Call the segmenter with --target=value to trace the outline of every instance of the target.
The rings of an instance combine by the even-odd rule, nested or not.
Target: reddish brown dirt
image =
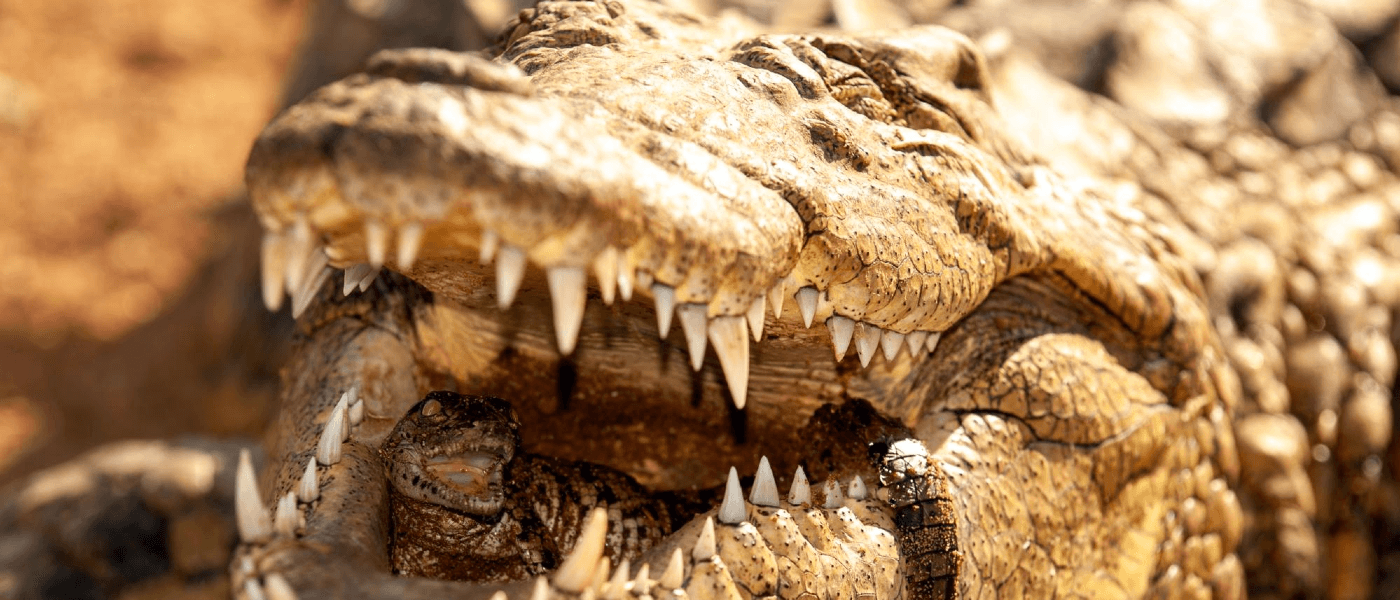
[[[265,397],[243,403],[238,388],[204,390],[200,398],[181,397],[189,388],[131,383],[158,378],[162,367],[177,371],[178,354],[206,351],[230,339],[232,327],[225,315],[191,314],[176,325],[155,325],[195,288],[209,257],[230,249],[240,216],[213,218],[216,209],[237,198],[245,155],[253,137],[272,112],[304,18],[306,0],[246,0],[238,2],[189,2],[181,0],[0,0],[0,393],[0,482],[37,466],[57,462],[93,444],[122,437],[171,435],[184,431],[256,433],[265,415]],[[112,360],[113,352],[138,360]]]

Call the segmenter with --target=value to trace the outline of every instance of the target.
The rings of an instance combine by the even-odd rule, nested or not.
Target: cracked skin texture
[[[413,267],[380,279],[366,296],[340,301],[325,289],[299,325],[303,338],[289,375],[266,484],[276,496],[293,486],[340,390],[359,385],[370,413],[322,484],[327,497],[309,510],[304,537],[250,549],[260,572],[284,572],[296,588],[338,595],[428,597],[449,591],[486,596],[493,588],[388,577],[383,467],[371,451],[424,391],[443,387],[510,397],[537,433],[523,443],[539,452],[606,463],[660,488],[711,485],[731,462],[750,472],[758,454],[767,454],[782,474],[804,459],[799,427],[821,404],[859,397],[908,426],[926,443],[945,476],[962,562],[955,581],[960,597],[1243,595],[1245,566],[1235,551],[1245,534],[1238,489],[1255,496],[1252,470],[1241,476],[1234,438],[1242,385],[1230,363],[1243,340],[1207,320],[1210,302],[1234,293],[1201,284],[1202,207],[1157,185],[1149,192],[1078,175],[1061,157],[1030,150],[1002,124],[1037,113],[1003,114],[994,107],[986,61],[968,41],[943,29],[923,28],[882,34],[781,36],[726,29],[641,3],[547,3],[522,15],[490,54],[501,62],[425,50],[382,54],[364,74],[323,89],[270,124],[249,158],[249,186],[265,227],[277,236],[308,229],[338,267],[368,261],[366,225],[422,223],[427,231]],[[634,304],[588,303],[578,347],[564,363],[553,347],[547,291],[538,267],[585,267],[608,246],[622,251],[627,270],[675,289],[677,302],[703,304],[714,319],[735,318],[776,285],[819,289],[818,321],[837,315],[896,332],[942,331],[937,351],[876,362],[866,370],[832,360],[825,331],[803,329],[790,308],[752,349],[747,409],[730,413],[715,359],[692,380],[679,337],[657,343],[653,313]],[[533,266],[513,307],[495,308],[490,268],[475,264],[485,230],[526,251]],[[1085,114],[1120,120],[1152,158],[1130,157],[1118,173],[1151,184],[1153,166],[1177,166],[1182,147],[1129,116],[1091,106]],[[1300,513],[1267,497],[1251,510],[1282,524]],[[1209,283],[1224,287],[1257,274],[1225,263]],[[597,418],[588,436],[569,420],[575,410]],[[625,447],[589,439],[625,433],[636,439]],[[626,448],[646,448],[651,464]]]
[[[265,227],[276,234],[307,225],[337,266],[368,261],[365,224],[423,223],[427,232],[407,279],[383,276],[364,300],[334,301],[327,289],[300,323],[303,339],[288,375],[265,488],[279,496],[295,484],[340,390],[359,385],[369,413],[341,464],[328,468],[302,537],[247,549],[262,572],[283,572],[295,588],[426,597],[450,589],[495,589],[387,576],[385,472],[372,450],[425,389],[446,386],[509,397],[543,433],[525,446],[612,465],[662,488],[709,484],[731,462],[749,469],[760,452],[789,473],[802,452],[791,436],[819,404],[860,397],[914,429],[946,474],[963,562],[955,586],[962,597],[1085,595],[1139,597],[1184,587],[1238,596],[1245,582],[1235,551],[1241,529],[1230,399],[1217,388],[1225,364],[1195,274],[1147,224],[1136,198],[1065,180],[1004,132],[991,101],[985,59],[966,39],[945,29],[925,28],[864,37],[835,34],[781,36],[719,30],[648,3],[548,3],[522,14],[496,52],[510,67],[468,56],[418,50],[380,55],[367,72],[323,89],[274,120],[255,146],[248,164],[248,186]],[[558,370],[543,287],[533,268],[511,311],[500,313],[489,294],[490,272],[474,263],[487,230],[526,252],[533,265],[585,267],[608,245],[623,251],[626,268],[676,290],[677,303],[704,303],[711,318],[735,318],[779,282],[821,290],[817,320],[839,315],[900,333],[942,331],[939,349],[859,368],[833,361],[824,331],[803,329],[790,310],[753,349],[743,433],[749,444],[699,442],[729,432],[712,357],[696,401],[677,344],[655,342],[654,316],[637,306],[590,303],[572,363],[575,405],[560,407],[549,378],[521,382],[514,374]],[[654,467],[553,421],[575,409],[603,415],[599,429],[619,432],[630,419],[665,432],[631,442],[659,456]],[[1209,518],[1182,522],[1190,504],[1213,507]]]

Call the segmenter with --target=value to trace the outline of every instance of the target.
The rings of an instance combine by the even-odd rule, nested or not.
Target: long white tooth
[[[313,233],[309,224],[304,216],[299,216],[292,227],[288,239],[286,273],[287,290],[298,290],[305,279],[308,272],[307,265],[315,248],[313,242]]]
[[[343,405],[338,403],[330,416],[318,442],[316,454],[316,459],[319,464],[326,466],[330,466],[338,463],[341,457],[345,426],[345,411]]]
[[[848,487],[847,493],[849,497],[855,500],[864,500],[867,495],[867,489],[865,484],[860,476],[856,475],[850,483]]]
[[[549,585],[544,575],[540,575],[537,579],[532,591],[531,600],[548,600],[549,596]]]
[[[628,301],[632,298],[635,279],[633,270],[629,266],[625,255],[619,252],[617,267],[619,296],[623,301]]]
[[[697,563],[707,560],[715,554],[716,550],[716,543],[713,518],[706,517],[705,523],[694,547],[691,554],[692,560]]]
[[[322,251],[316,250],[308,263],[314,271],[308,273],[303,279],[302,284],[293,295],[293,318],[298,318],[315,298],[316,294],[332,275],[335,270],[327,265],[327,257]]]
[[[479,249],[479,261],[481,265],[490,264],[494,258],[500,246],[500,240],[499,236],[496,232],[488,230],[483,230],[481,245]]]
[[[654,299],[658,325],[658,333],[660,338],[664,339],[668,336],[673,314],[675,310],[675,293],[674,289],[663,284],[656,284],[650,288]]]
[[[367,275],[374,270],[372,266],[364,263],[359,263],[347,267],[344,271],[344,281],[342,287],[343,296],[347,296],[357,289],[361,280]]]
[[[768,292],[768,303],[772,310],[775,321],[781,319],[781,315],[786,297],[786,280],[779,280]]]
[[[750,365],[750,355],[749,342],[745,330],[747,326],[745,318],[736,316],[721,316],[709,321],[708,336],[718,358],[736,408],[742,409],[746,406],[747,387]]]
[[[881,348],[887,361],[892,361],[897,355],[904,342],[905,335],[891,330],[885,330],[882,335],[880,342]]]
[[[389,235],[388,229],[384,224],[377,221],[367,221],[365,225],[366,249],[370,265],[376,267],[382,267],[385,262],[387,254]]]
[[[623,558],[621,563],[603,591],[602,597],[606,600],[621,600],[626,597],[626,585],[630,569],[630,562],[627,558]]]
[[[363,420],[365,407],[363,400],[358,400],[350,405],[348,411],[348,419],[351,425],[359,425]]]
[[[583,268],[575,267],[551,267],[546,272],[553,306],[554,324],[559,350],[562,355],[569,355],[575,347],[586,306],[586,274]]]
[[[278,501],[274,514],[273,523],[274,531],[279,535],[285,537],[294,537],[298,522],[298,517],[295,493],[289,492]]]
[[[756,472],[754,484],[750,496],[750,503],[758,506],[779,507],[779,494],[773,472],[767,457],[762,456]]]
[[[373,283],[381,271],[383,267],[371,267],[368,272],[358,283],[358,288],[360,292],[366,291]]]
[[[917,357],[924,346],[930,332],[916,330],[909,333],[905,339],[911,357]]]
[[[843,358],[849,347],[854,332],[855,322],[851,319],[838,315],[834,315],[827,320],[827,325],[831,334],[836,361],[840,362]]]
[[[651,582],[649,579],[649,563],[642,563],[635,578],[633,580],[633,584],[632,593],[640,597],[648,595],[650,590]]]
[[[810,485],[803,469],[799,466],[796,470],[788,498],[788,503],[797,506],[802,506],[810,503],[811,498]]]
[[[703,364],[706,345],[706,319],[707,306],[702,304],[687,304],[680,305],[675,309],[688,345],[691,364],[695,371],[699,371]]]
[[[860,322],[856,326],[855,340],[858,354],[863,368],[868,366],[881,337],[881,329],[868,323]]]
[[[748,322],[750,333],[754,342],[760,342],[762,338],[765,316],[764,310],[765,300],[761,294],[752,303],[746,315]]]
[[[268,600],[297,600],[297,595],[285,578],[280,573],[272,573],[265,576],[263,582],[264,587]]]
[[[342,430],[341,442],[348,441],[350,434],[350,429],[348,419],[348,410],[350,399],[350,391],[345,391],[341,396],[333,410],[342,416]]]
[[[398,230],[397,260],[400,270],[407,271],[411,268],[421,247],[422,240],[424,233],[424,225],[415,222],[402,225]]]
[[[684,568],[682,552],[680,548],[675,548],[668,563],[668,565],[658,580],[658,585],[667,590],[672,590],[680,587],[683,584]]]
[[[264,592],[263,588],[260,583],[256,578],[248,578],[244,584],[244,597],[248,600],[268,600]]]
[[[931,353],[935,351],[941,338],[941,332],[935,332],[930,334],[930,335],[925,343],[928,353]]]
[[[740,523],[745,519],[746,513],[736,469],[732,466],[728,476],[725,493],[718,513],[718,517],[721,523],[734,524]]]
[[[611,564],[610,560],[602,559],[598,561],[589,585],[588,590],[594,593],[596,598],[596,593],[602,591],[602,587],[605,585],[609,578]]]
[[[824,493],[825,495],[824,508],[831,509],[841,508],[843,501],[842,493],[840,484],[834,476],[826,481],[824,485]]]
[[[287,245],[283,234],[270,232],[265,234],[263,239],[261,259],[263,300],[269,311],[276,311],[280,308],[285,291],[285,285],[287,261]]]
[[[250,451],[245,448],[240,451],[235,482],[235,517],[241,540],[245,543],[265,543],[271,536],[272,526],[268,511],[261,498],[252,464]]]
[[[795,298],[798,304],[805,326],[810,328],[815,315],[819,294],[816,288],[808,286],[799,288],[795,294]]]
[[[507,245],[501,248],[496,265],[497,293],[498,306],[502,309],[508,308],[512,302],[524,277],[526,262],[526,255],[522,249]]]
[[[557,571],[554,578],[554,585],[562,590],[578,593],[589,587],[597,564],[602,558],[608,526],[607,511],[602,508],[593,508],[576,541],[574,549]]]
[[[319,483],[316,468],[316,460],[313,458],[308,460],[308,464],[299,482],[297,494],[301,502],[306,503],[310,503],[316,501],[319,497]]]
[[[593,262],[593,268],[595,276],[598,280],[601,297],[606,305],[610,305],[614,302],[618,280],[618,253],[616,248],[608,246],[596,256]]]

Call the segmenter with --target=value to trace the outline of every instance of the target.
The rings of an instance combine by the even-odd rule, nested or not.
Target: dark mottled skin
[[[649,491],[625,473],[600,465],[514,452],[520,443],[518,418],[505,400],[438,391],[430,393],[401,420],[381,450],[393,474],[408,460],[425,460],[460,447],[463,439],[470,448],[490,448],[509,458],[501,465],[502,487],[491,486],[489,495],[499,495],[499,502],[485,502],[497,507],[490,511],[450,506],[453,486],[442,481],[417,483],[437,493],[413,494],[414,479],[391,476],[391,559],[395,573],[467,581],[512,581],[543,574],[557,568],[572,547],[585,518],[595,506],[609,509],[610,530],[605,554],[618,561],[624,558],[635,560],[694,515],[708,507],[699,494]]]

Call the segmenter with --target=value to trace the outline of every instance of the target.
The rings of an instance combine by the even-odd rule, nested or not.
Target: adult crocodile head
[[[1235,462],[1225,376],[1194,274],[1173,252],[1174,223],[1147,220],[1140,195],[1053,174],[999,124],[983,58],[965,37],[936,27],[867,35],[762,35],[641,2],[547,2],[521,13],[488,57],[423,50],[383,52],[360,74],[327,87],[280,115],[255,142],[246,179],[264,228],[264,292],[273,309],[289,291],[304,339],[286,377],[263,488],[273,494],[242,505],[245,544],[233,568],[240,590],[319,597],[433,597],[448,593],[489,595],[496,588],[391,576],[386,557],[386,474],[376,450],[407,410],[432,388],[508,398],[520,414],[525,447],[533,452],[612,465],[656,489],[717,486],[732,463],[750,472],[764,455],[784,474],[803,462],[814,477],[876,481],[875,465],[812,459],[802,426],[821,405],[863,399],[924,442],[943,479],[942,497],[964,558],[955,586],[965,596],[1088,590],[1130,596],[1183,587],[1228,595],[1244,588],[1239,560],[1240,511],[1229,485]],[[714,552],[695,551],[682,580],[711,584]],[[571,571],[536,594],[593,594]],[[663,550],[706,540],[699,518]],[[347,300],[325,282],[343,268]],[[669,565],[671,551],[646,558],[657,573]],[[592,574],[598,555],[582,548],[583,570]],[[275,520],[262,507],[269,498],[280,502]],[[530,592],[519,582],[505,588],[513,598]]]

